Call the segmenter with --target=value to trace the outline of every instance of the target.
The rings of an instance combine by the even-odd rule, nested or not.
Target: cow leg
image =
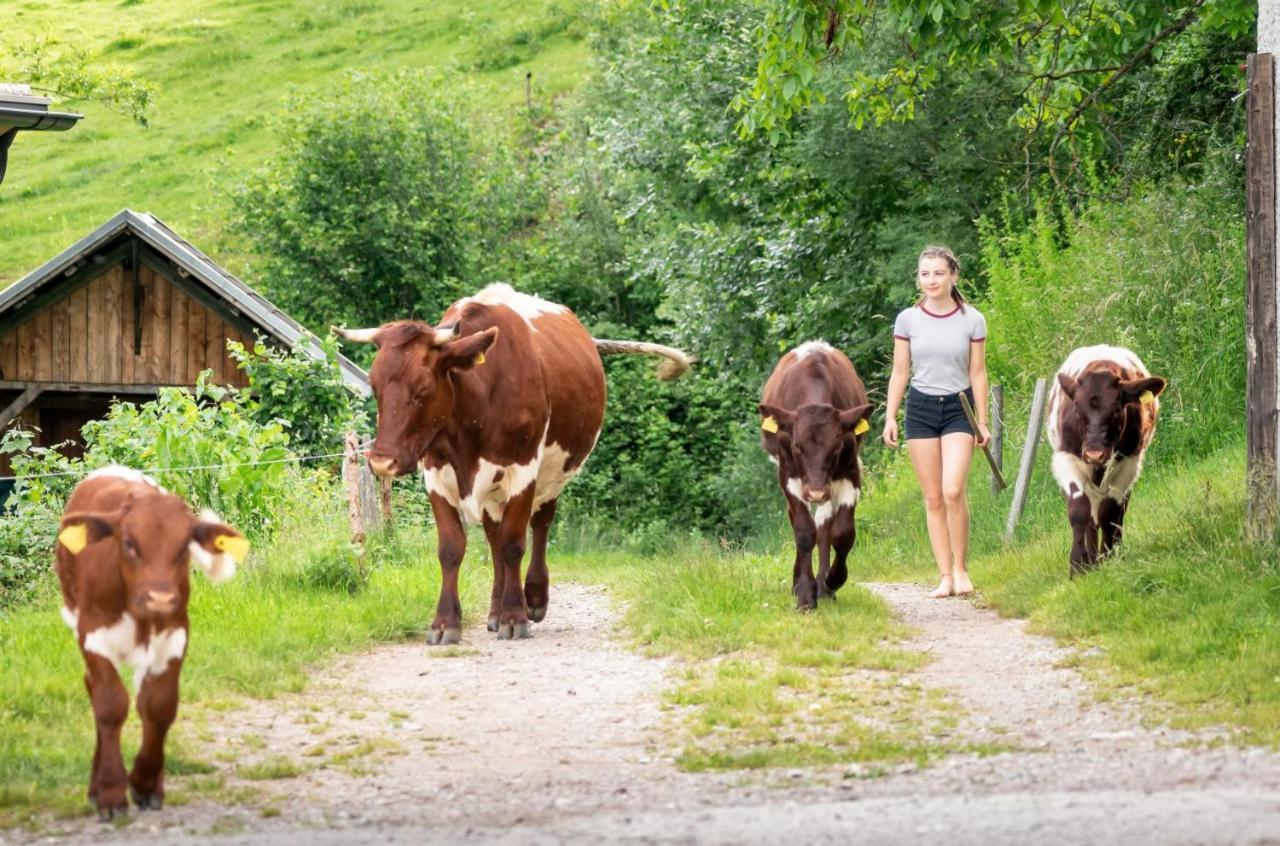
[[[1122,502],[1106,497],[1101,503],[1099,509],[1099,520],[1101,535],[1101,555],[1107,555],[1120,544],[1123,532],[1123,523],[1127,509],[1127,500]]]
[[[532,547],[530,551],[530,563],[525,577],[524,592],[530,621],[539,622],[544,619],[549,601],[549,572],[546,558],[549,530],[556,512],[557,500],[552,499],[541,506],[533,515],[531,520]]]
[[[798,610],[805,611],[815,608],[817,604],[817,586],[812,567],[812,554],[817,538],[817,528],[807,506],[788,494],[788,515],[793,527],[796,546],[796,555],[793,567],[793,593],[796,597]]]
[[[487,630],[491,632],[498,632],[499,622],[505,585],[506,572],[502,562],[499,532],[500,522],[491,518],[486,511],[482,517],[483,526],[489,547],[493,568],[493,580],[491,588],[491,599],[487,619]]]
[[[167,733],[176,716],[179,696],[179,677],[182,661],[172,660],[164,673],[157,675],[146,674],[137,698],[137,707],[142,723],[142,745],[134,761],[134,765],[128,779],[131,797],[138,808],[158,810],[162,808],[164,796],[163,770],[165,757],[164,748]]]
[[[529,619],[520,576],[521,564],[526,545],[532,509],[534,486],[530,485],[526,490],[507,502],[497,533],[496,559],[501,561],[504,573],[502,601],[497,637],[501,640],[530,637]]]
[[[1067,495],[1067,506],[1068,516],[1073,532],[1073,543],[1070,560],[1070,572],[1072,577],[1088,572],[1095,564],[1097,553],[1097,526],[1092,517],[1092,509],[1089,499],[1073,483]]]
[[[818,554],[818,565],[816,581],[818,599],[828,598],[833,595],[826,587],[830,566],[832,515],[820,507],[815,517],[817,550]],[[830,507],[830,503],[825,503],[824,507]]]
[[[428,635],[428,644],[450,644],[460,642],[461,618],[461,609],[458,591],[458,573],[466,550],[466,534],[456,509],[434,492],[430,497],[437,526],[438,542],[438,554],[441,566],[442,580],[436,615]]]
[[[834,598],[835,592],[846,583],[848,575],[847,558],[855,543],[856,533],[853,508],[849,506],[841,506],[836,511],[829,525],[831,544],[835,554],[835,561],[825,578],[824,586],[826,594]]]
[[[84,656],[86,667],[85,681],[94,714],[97,732],[97,742],[90,782],[89,797],[95,803],[101,820],[108,821],[117,813],[127,814],[126,777],[120,745],[121,730],[128,713],[130,701],[128,693],[115,668],[108,660],[96,654],[85,652]]]

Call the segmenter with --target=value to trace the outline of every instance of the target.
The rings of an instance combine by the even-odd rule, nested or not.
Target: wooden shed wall
[[[145,263],[138,272],[143,293],[141,346],[135,353],[135,316],[133,275],[118,263],[0,337],[0,378],[9,381],[143,385],[192,385],[202,370],[211,369],[216,383],[243,386],[248,382],[225,350],[227,338],[252,346],[252,340],[183,292]]]

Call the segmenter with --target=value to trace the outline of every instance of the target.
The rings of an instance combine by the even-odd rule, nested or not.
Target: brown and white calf
[[[374,343],[379,347],[369,375],[378,405],[377,434],[367,454],[370,468],[382,477],[404,475],[421,466],[437,526],[442,588],[428,641],[434,644],[459,642],[461,626],[458,574],[467,543],[464,523],[482,523],[492,554],[494,573],[487,627],[502,639],[529,637],[529,623],[544,619],[549,600],[549,575],[546,559],[548,534],[561,490],[581,469],[601,432],[607,391],[601,353],[638,353],[665,357],[659,376],[674,379],[688,368],[690,359],[678,350],[655,344],[593,339],[570,309],[496,284],[449,306],[438,325],[400,320],[373,329],[337,330],[347,340]],[[522,587],[520,567],[531,525],[531,561]]]
[[[96,470],[74,489],[66,505],[55,551],[55,566],[64,599],[63,618],[75,633],[86,666],[85,680],[98,731],[88,794],[103,820],[127,811],[125,770],[120,745],[121,729],[129,711],[130,697],[119,675],[121,665],[131,664],[143,739],[126,781],[134,802],[140,809],[160,809],[164,798],[164,741],[178,707],[179,677],[188,641],[189,564],[193,557],[213,582],[230,578],[249,547],[242,535],[209,513],[196,517],[181,498],[166,491],[145,475],[121,466]]]
[[[848,357],[824,342],[808,342],[783,356],[766,383],[758,410],[762,418],[762,445],[776,467],[795,537],[796,555],[793,570],[793,590],[800,610],[814,609],[819,596],[832,596],[847,580],[847,557],[855,542],[854,512],[860,495],[861,473],[859,450],[873,406],[868,403],[865,388]],[[812,570],[812,551],[816,544],[819,556],[819,568],[816,581]]]
[[[1131,491],[1141,471],[1144,454],[1154,435],[1159,408],[1158,396],[1167,385],[1165,378],[1153,376],[1130,349],[1100,345],[1074,349],[1060,368],[1050,396],[1048,435],[1053,451],[1052,472],[1064,494],[1073,535],[1070,568],[1071,576],[1094,569],[1100,555],[1105,555],[1119,544]]]

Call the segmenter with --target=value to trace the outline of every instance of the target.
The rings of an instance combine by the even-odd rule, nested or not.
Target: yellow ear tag
[[[869,431],[870,427],[869,424],[865,418],[862,418],[854,428],[854,435],[861,435]]]
[[[476,354],[473,364],[477,366],[484,364],[486,360],[483,352]]]
[[[776,420],[773,416],[767,416],[762,420],[761,429],[766,432],[775,433],[778,431],[778,424]]]
[[[58,535],[58,541],[70,551],[74,554],[79,554],[88,544],[87,529],[82,523],[65,527]]]
[[[228,535],[219,535],[214,542],[215,548],[230,555],[238,564],[242,563],[250,548],[250,542],[245,538]]]
[[[1149,404],[1153,402],[1155,398],[1152,392],[1148,390],[1143,392],[1140,396],[1140,403],[1144,405]]]

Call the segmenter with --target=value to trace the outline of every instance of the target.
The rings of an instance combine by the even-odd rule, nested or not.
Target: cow
[[[1152,376],[1136,354],[1122,347],[1099,345],[1074,349],[1059,369],[1050,396],[1048,435],[1053,451],[1051,470],[1064,495],[1073,535],[1069,574],[1073,577],[1095,568],[1100,555],[1106,555],[1120,543],[1129,497],[1142,468],[1145,451],[1154,436],[1159,407],[1158,397],[1168,384],[1164,378]]]
[[[248,540],[209,511],[196,516],[183,500],[138,471],[115,466],[94,471],[78,484],[67,501],[55,547],[55,566],[63,598],[62,617],[76,635],[85,666],[85,682],[98,731],[88,794],[103,821],[127,812],[125,770],[119,742],[131,700],[119,674],[122,663],[131,665],[142,730],[142,744],[127,779],[128,791],[138,809],[161,809],[164,798],[164,743],[178,708],[179,679],[189,635],[188,603],[190,562],[193,558],[215,584],[232,577],[248,549]]]
[[[370,329],[334,329],[347,340],[377,345],[370,376],[378,411],[375,440],[366,455],[370,469],[381,477],[402,476],[420,467],[437,526],[442,585],[436,613],[428,635],[428,644],[458,643],[462,632],[457,574],[467,546],[464,524],[482,524],[492,555],[494,571],[487,625],[502,641],[530,637],[530,623],[544,619],[549,601],[549,574],[546,558],[547,539],[562,489],[581,469],[601,433],[607,391],[600,354],[637,353],[664,357],[658,377],[673,380],[690,367],[691,359],[681,351],[658,344],[594,339],[569,308],[517,291],[507,284],[494,284],[449,306],[436,325],[406,319]],[[528,572],[521,586],[521,564],[531,526],[532,546]]]
[[[819,596],[832,598],[847,579],[847,557],[855,542],[854,511],[860,496],[862,471],[859,451],[873,406],[868,403],[865,388],[848,357],[825,342],[812,340],[783,355],[765,384],[760,405],[762,446],[776,467],[797,546],[791,586],[800,611],[815,609]],[[812,550],[818,545],[819,569],[816,581],[812,569]],[[831,550],[835,550],[835,563],[831,563]]]

